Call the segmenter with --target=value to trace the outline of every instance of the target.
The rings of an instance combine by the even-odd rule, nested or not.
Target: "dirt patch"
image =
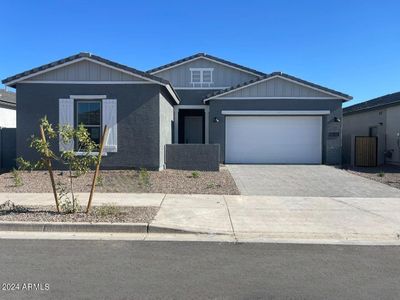
[[[95,223],[99,222],[120,223],[149,223],[154,218],[160,207],[116,207],[110,206],[98,207],[94,207],[89,214],[82,212],[72,214],[61,213],[57,213],[55,207],[49,206],[31,206],[27,207],[21,206],[15,206],[11,208],[0,208],[0,221],[14,221],[37,222],[86,222]]]
[[[388,165],[377,167],[365,167],[361,168],[361,167],[347,169],[347,171],[353,174],[376,181],[380,182],[387,185],[400,189],[400,167]]]
[[[209,172],[173,170],[154,171],[118,170],[103,170],[100,172],[101,178],[96,187],[96,192],[133,193],[164,193],[187,194],[220,194],[235,195],[240,193],[232,177],[227,168],[223,167],[219,172]],[[0,192],[28,192],[32,193],[47,192],[52,192],[48,171],[34,171],[30,172],[22,171],[19,174],[20,180],[16,180],[15,175],[11,172],[4,173],[0,175]],[[93,176],[93,172],[81,176],[75,180],[76,192],[89,192]],[[55,181],[67,186],[69,179],[68,172],[55,171]]]

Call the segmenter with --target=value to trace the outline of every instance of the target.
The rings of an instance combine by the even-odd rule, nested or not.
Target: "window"
[[[92,100],[88,101],[76,100],[76,126],[80,125],[82,124],[88,131],[92,139],[96,144],[100,144],[101,132],[101,100]],[[79,145],[76,146],[79,148]]]
[[[207,87],[211,86],[212,83],[213,85],[213,68],[190,68],[191,76],[191,83],[193,87]]]
[[[201,83],[201,71],[197,70],[193,70],[192,73],[192,83]]]

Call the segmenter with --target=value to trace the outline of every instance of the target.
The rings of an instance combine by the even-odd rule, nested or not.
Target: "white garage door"
[[[284,163],[307,164],[317,164],[321,163],[322,148],[322,116],[226,116],[226,154],[225,159],[226,163]]]

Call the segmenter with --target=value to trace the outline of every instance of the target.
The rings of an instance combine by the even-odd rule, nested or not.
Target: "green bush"
[[[121,213],[121,209],[117,206],[114,204],[103,204],[102,206],[98,207],[95,208],[95,213],[102,217],[113,216],[118,215]]]
[[[194,178],[199,178],[200,177],[200,173],[198,171],[194,171],[191,173],[191,177]]]
[[[13,168],[12,173],[12,177],[14,184],[15,187],[19,187],[23,185],[23,181],[19,171],[17,169]]]
[[[143,187],[148,187],[150,184],[150,175],[146,168],[141,168],[139,172],[139,185]]]

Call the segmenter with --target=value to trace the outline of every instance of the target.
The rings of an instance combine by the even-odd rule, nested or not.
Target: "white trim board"
[[[210,106],[208,105],[175,105],[174,107],[178,109],[204,109],[209,110]]]
[[[174,87],[175,90],[221,90],[229,88],[229,86],[227,87]]]
[[[289,116],[297,116],[318,115],[316,116],[323,115],[327,115],[331,114],[329,110],[317,110],[313,111],[313,110],[308,111],[292,110],[271,111],[265,110],[224,110],[220,113],[223,115],[243,115],[241,116],[250,115],[264,115],[268,116],[268,115],[272,116],[276,115]]]
[[[22,82],[21,83],[21,84],[28,83],[32,83],[51,84],[154,84],[153,82],[141,81],[56,81],[36,80],[26,80]]]
[[[250,84],[239,87],[214,96],[208,98],[202,101],[205,103],[210,100],[214,99],[219,98],[224,95],[244,89],[261,83],[267,81],[277,78],[279,78],[293,83],[302,86],[315,90],[328,95],[332,96],[336,99],[344,99],[349,100],[351,99],[347,98],[316,88],[310,85],[304,84],[294,80],[289,79],[283,76],[277,75],[273,75],[275,76],[268,77]]]
[[[105,95],[70,95],[69,99],[84,99],[82,100],[89,99],[105,99],[108,97]]]
[[[317,99],[325,100],[329,99],[331,100],[335,99],[337,100],[339,98],[331,97],[248,97],[245,96],[241,97],[224,97],[213,99],[214,100],[259,100],[278,99],[290,99],[309,100],[319,100]]]
[[[254,73],[250,71],[237,67],[227,64],[221,62],[204,56],[200,56],[177,64],[175,64],[169,67],[164,68],[160,70],[155,71],[149,74],[155,74],[174,68],[190,62],[192,62],[199,59],[205,59],[212,62],[225,66],[229,68],[235,69],[255,76],[260,77],[260,74]]]

